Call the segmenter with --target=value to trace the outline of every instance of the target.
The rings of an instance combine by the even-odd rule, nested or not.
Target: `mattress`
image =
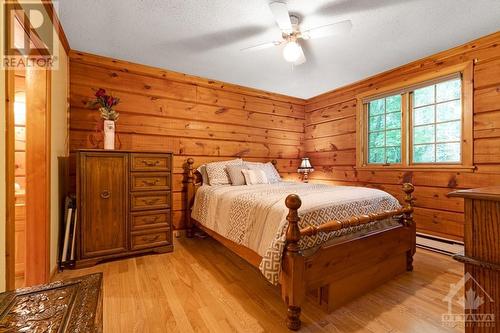
[[[203,185],[197,190],[191,216],[205,227],[234,242],[258,253],[262,258],[259,268],[263,275],[273,284],[278,284],[286,233],[288,209],[285,205],[285,198],[290,194],[298,194],[303,206],[298,210],[300,219],[299,225],[301,229],[310,225],[317,226],[332,220],[340,220],[359,215],[397,209],[401,207],[397,199],[385,192],[371,188],[290,182],[280,182],[272,184],[233,186],[229,185],[213,186]],[[393,218],[337,231],[302,237],[299,244],[302,251],[306,251],[335,240],[393,227],[398,224]]]

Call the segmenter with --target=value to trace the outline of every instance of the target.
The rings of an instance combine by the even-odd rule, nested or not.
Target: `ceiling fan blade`
[[[307,30],[302,33],[304,39],[315,39],[335,35],[339,35],[348,33],[352,28],[352,21],[348,20],[343,21],[318,27]]]
[[[293,64],[296,66],[300,65],[306,62],[306,59],[302,46],[301,47],[299,43],[300,49],[300,51],[301,53],[299,57]]]
[[[274,1],[269,4],[269,6],[277,24],[281,30],[285,33],[289,33],[293,32],[292,24],[290,18],[288,10],[286,3],[279,1]]]
[[[241,49],[239,50],[245,52],[248,51],[256,51],[269,48],[276,46],[278,46],[284,41],[272,41],[274,42],[269,42],[263,43]]]

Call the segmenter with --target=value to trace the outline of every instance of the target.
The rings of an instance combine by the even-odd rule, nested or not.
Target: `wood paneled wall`
[[[229,159],[238,156],[255,161],[278,160],[279,170],[286,176],[295,177],[299,159],[303,155],[301,150],[304,132],[305,100],[214,81],[98,56],[71,51],[70,56],[70,149],[73,153],[78,148],[102,148],[102,137],[96,130],[100,120],[98,111],[85,108],[85,102],[92,98],[97,88],[103,88],[122,99],[116,110],[121,113],[116,127],[122,149],[171,151],[175,154],[174,163],[173,191],[174,226],[178,229],[183,227],[184,202],[183,195],[183,164],[188,157],[194,157],[197,164],[210,161]]]
[[[448,198],[447,194],[454,189],[487,186],[500,184],[500,32],[498,32],[450,50],[429,57],[313,98],[308,101],[306,109],[304,152],[309,157],[316,170],[310,177],[313,181],[340,184],[369,186],[379,188],[398,196],[401,182],[411,181],[416,185],[415,196],[417,198],[415,216],[418,231],[460,240],[463,236],[463,199]],[[395,83],[465,61],[474,61],[474,162],[477,167],[476,172],[422,171],[370,171],[356,170],[356,95],[371,90]]]

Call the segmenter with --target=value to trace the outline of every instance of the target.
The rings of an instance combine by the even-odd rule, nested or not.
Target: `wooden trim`
[[[58,35],[60,41],[67,55],[71,51],[70,46],[67,38],[64,31],[61,23],[56,12],[53,4],[51,0],[42,0],[42,2],[47,12],[48,16],[49,16]],[[53,55],[56,56],[58,55]]]
[[[466,199],[486,200],[495,201],[500,201],[500,186],[491,186],[493,187],[480,188],[461,190],[454,191],[448,194],[451,197],[458,197]]]
[[[368,97],[363,98],[362,103],[365,104],[375,100],[399,94],[404,95],[413,91],[417,89],[432,85],[438,84],[450,80],[457,79],[461,79],[461,72],[455,72],[450,74],[442,76],[438,76],[434,78],[420,82],[417,78],[415,81],[419,81],[418,83],[405,85],[399,88],[386,92],[382,93],[378,95],[371,95]],[[363,92],[360,96],[365,94]]]
[[[433,171],[448,172],[446,171],[455,172],[474,172],[477,168],[474,166],[467,167],[467,166],[456,165],[442,164],[444,165],[436,164],[432,165],[422,164],[411,166],[389,165],[385,166],[381,165],[368,165],[359,167],[355,165],[354,169],[361,170],[373,171],[380,170],[403,171]]]
[[[27,150],[26,159],[26,247],[30,250],[26,252],[26,259],[25,282],[27,286],[44,283],[48,281],[50,277],[50,176],[50,143],[51,85],[51,71],[33,70],[26,73],[27,125],[26,146],[31,148]]]
[[[472,74],[471,70],[473,65],[472,60],[458,64],[452,65],[429,72],[424,73],[410,78],[403,81],[394,83],[387,85],[382,85],[379,87],[368,90],[356,95],[357,100],[362,102],[366,99],[375,96],[383,94],[389,94],[393,93],[396,94],[401,90],[407,91],[409,89],[420,86],[430,84],[435,81],[440,81],[440,80],[456,73],[462,73],[467,72],[467,74]],[[468,77],[472,79],[472,76]]]
[[[6,202],[6,225],[5,229],[6,237],[6,289],[11,290],[15,289],[15,185],[15,152],[14,110],[15,90],[15,71],[11,70],[6,70],[6,99],[5,104],[6,116],[6,130],[5,134],[6,152],[5,164],[6,176],[5,180]]]

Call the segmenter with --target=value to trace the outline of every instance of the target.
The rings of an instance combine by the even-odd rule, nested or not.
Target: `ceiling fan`
[[[347,33],[352,29],[352,24],[350,20],[346,20],[331,24],[321,26],[302,31],[299,26],[300,20],[299,16],[289,13],[286,3],[282,1],[272,1],[269,5],[270,9],[273,14],[277,24],[282,32],[282,39],[264,43],[241,49],[241,51],[253,51],[260,50],[279,45],[285,44],[283,51],[283,56],[286,61],[299,66],[307,61],[300,43],[302,40],[316,39],[333,35],[338,35]]]

